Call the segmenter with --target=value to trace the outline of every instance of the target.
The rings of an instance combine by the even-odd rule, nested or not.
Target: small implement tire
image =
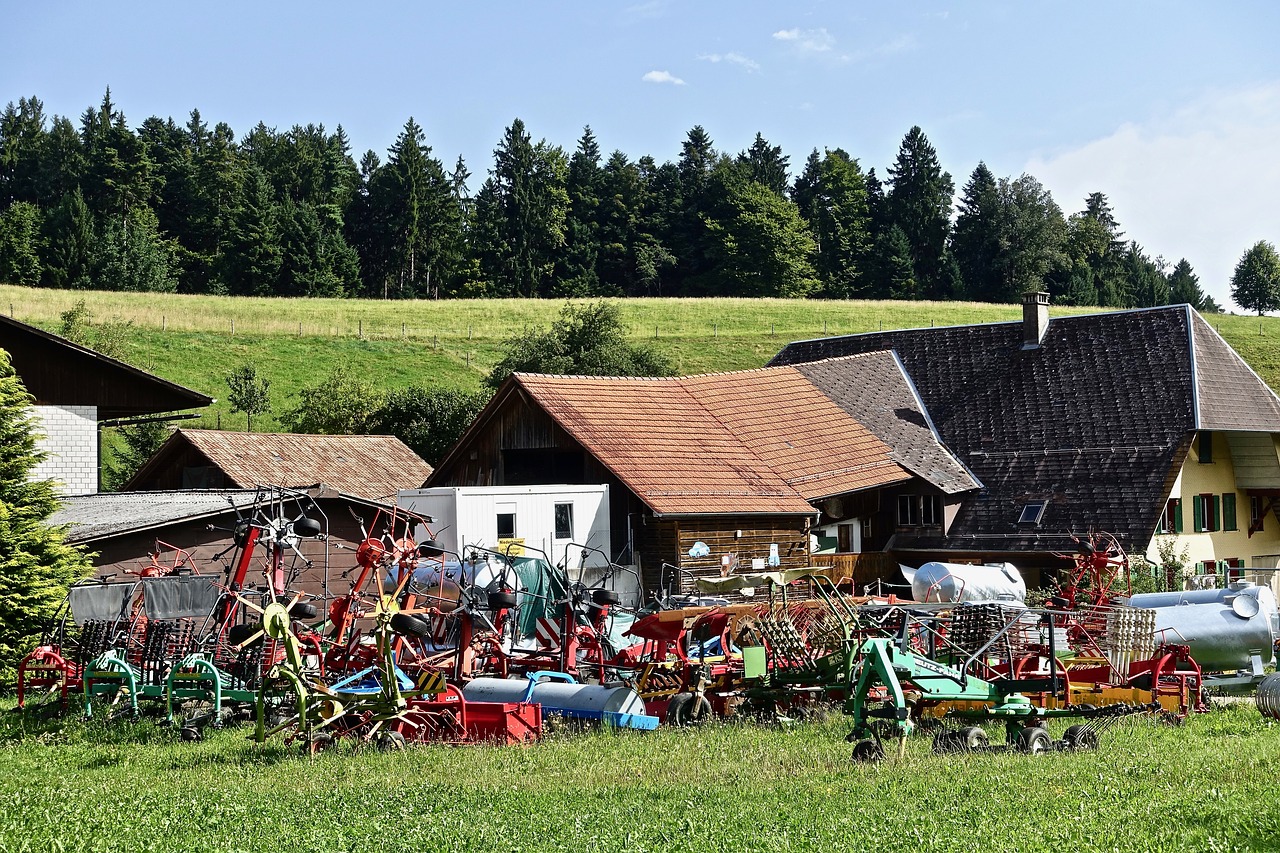
[[[1097,733],[1085,725],[1076,724],[1066,728],[1063,739],[1069,749],[1079,751],[1088,751],[1098,749],[1099,743]]]
[[[377,750],[384,752],[393,752],[403,750],[406,744],[406,740],[403,734],[397,731],[384,731],[378,734],[376,741]]]
[[[517,593],[510,591],[497,591],[488,593],[487,598],[488,610],[493,611],[514,608],[517,603]]]
[[[226,637],[228,645],[235,646],[239,646],[255,634],[261,634],[263,629],[261,625],[249,624],[238,624],[230,627],[227,631]],[[262,636],[253,642],[255,646],[261,642]]]
[[[675,727],[685,727],[698,725],[711,719],[714,713],[711,703],[705,696],[696,696],[692,693],[680,693],[673,697],[669,702],[666,714],[666,724]]]
[[[981,727],[971,726],[961,729],[955,736],[961,751],[970,751],[986,749],[989,745],[989,740],[987,734]]]
[[[621,598],[615,590],[599,588],[591,590],[591,598],[594,603],[599,606],[614,605],[619,605]]]
[[[1019,733],[1017,740],[1017,748],[1019,752],[1034,755],[1045,753],[1052,750],[1052,741],[1047,731],[1037,726],[1024,727]]]
[[[882,761],[886,756],[883,747],[878,741],[871,739],[865,739],[856,743],[852,752],[852,761],[856,763],[873,763]]]
[[[395,633],[419,637],[429,636],[431,632],[430,624],[416,616],[411,614],[398,612],[391,615],[390,626]]]
[[[289,615],[291,619],[300,620],[315,618],[318,612],[314,604],[300,601],[295,603],[289,610]]]
[[[322,534],[323,530],[321,523],[317,520],[306,516],[302,516],[293,522],[293,532],[299,536],[306,538],[313,538],[318,537]]]

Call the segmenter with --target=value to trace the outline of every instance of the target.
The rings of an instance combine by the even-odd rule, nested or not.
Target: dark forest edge
[[[209,125],[195,109],[185,124],[153,116],[131,130],[108,89],[100,105],[84,110],[78,126],[65,116],[48,117],[36,96],[9,103],[0,117],[0,281],[40,287],[243,295],[409,298],[716,296],[1012,302],[1028,289],[1048,290],[1056,304],[1137,307],[1186,302],[1208,312],[1220,310],[1185,259],[1171,265],[1126,238],[1103,192],[1091,193],[1078,213],[1066,215],[1034,176],[998,178],[981,162],[974,168],[953,211],[954,182],[920,127],[910,128],[883,179],[841,148],[813,149],[793,178],[789,156],[760,136],[736,156],[718,150],[701,125],[688,131],[676,163],[602,151],[588,126],[572,151],[533,137],[518,118],[505,130],[479,187],[461,157],[450,170],[431,150],[422,128],[411,117],[383,160],[371,150],[355,161],[345,131],[312,124],[280,132],[261,123],[239,138],[225,122]]]

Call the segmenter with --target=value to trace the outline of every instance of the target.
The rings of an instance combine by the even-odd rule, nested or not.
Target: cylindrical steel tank
[[[914,570],[903,566],[902,572],[912,587],[912,598],[919,602],[1025,601],[1027,589],[1025,582],[1016,568],[1010,563],[975,565],[929,562]]]
[[[1270,587],[1241,582],[1231,584],[1219,589],[1190,590],[1154,593],[1143,593],[1130,596],[1126,602],[1129,606],[1144,608],[1157,608],[1185,604],[1228,603],[1236,594],[1257,598],[1261,610],[1267,617],[1275,633],[1280,634],[1280,612],[1275,595]]]
[[[569,683],[559,680],[542,679],[534,683],[531,692],[529,679],[476,678],[463,687],[463,697],[469,701],[508,703],[529,702],[542,704],[544,714],[557,714],[569,717],[600,720],[605,714],[630,715],[645,715],[645,705],[636,692],[628,687],[608,687],[600,685]]]
[[[1256,704],[1263,716],[1280,720],[1280,673],[1274,673],[1265,677],[1258,685],[1256,695]]]
[[[1266,664],[1273,658],[1274,635],[1269,614],[1263,612],[1257,599],[1251,596],[1237,595],[1230,603],[1220,602],[1156,607],[1155,634],[1157,642],[1188,645],[1193,658],[1207,672],[1231,671],[1248,668],[1255,654]]]

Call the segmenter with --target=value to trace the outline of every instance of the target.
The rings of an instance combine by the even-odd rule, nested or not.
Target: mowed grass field
[[[1275,769],[1280,763],[1280,729],[1247,704],[1194,717],[1181,728],[1134,717],[1103,734],[1101,750],[1092,753],[932,755],[928,736],[913,736],[905,759],[864,766],[850,762],[846,717],[785,729],[755,724],[719,724],[685,731],[557,734],[540,744],[515,748],[414,746],[393,754],[345,744],[313,758],[279,742],[255,745],[242,727],[214,732],[202,743],[182,743],[175,732],[149,723],[70,722],[63,728],[43,724],[25,732],[20,714],[8,713],[0,723],[0,850],[123,851],[566,851],[1091,851],[1273,851],[1280,848],[1280,813],[1275,800]],[[1065,722],[1050,727],[1057,738]]]
[[[49,290],[0,285],[0,309],[27,323],[56,331],[60,314],[83,299],[96,321],[112,320],[130,324],[125,337],[125,360],[218,399],[194,425],[243,429],[244,415],[230,413],[225,377],[242,364],[252,364],[271,381],[272,413],[255,419],[256,430],[279,429],[281,416],[296,403],[298,390],[318,384],[333,368],[344,364],[380,387],[441,386],[467,390],[480,388],[483,378],[503,356],[506,339],[528,327],[548,327],[565,303],[557,300],[498,300],[402,301],[316,299],[278,299]],[[679,374],[759,368],[789,341],[878,330],[1018,320],[1021,306],[950,302],[810,301],[772,299],[657,299],[613,299],[632,339],[668,357]],[[1273,388],[1280,387],[1280,318],[1215,315],[1208,319]],[[1092,309],[1053,307],[1050,315],[1088,312]]]

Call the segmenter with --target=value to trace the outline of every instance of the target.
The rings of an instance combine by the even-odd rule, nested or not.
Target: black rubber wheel
[[[430,636],[431,628],[429,623],[418,617],[407,613],[396,613],[391,616],[390,627],[396,633],[420,637]]]
[[[864,739],[855,744],[851,758],[856,763],[870,763],[882,761],[885,756],[883,747],[878,741],[871,739]]]
[[[691,693],[680,693],[673,697],[669,702],[666,715],[666,721],[669,726],[684,727],[698,725],[708,720],[713,716],[714,712],[710,702],[705,696],[698,697]]]
[[[262,629],[260,625],[246,624],[237,624],[229,628],[226,635],[228,643],[233,646],[238,646],[257,633],[261,633]],[[256,645],[262,641],[260,636],[252,645]]]
[[[1087,726],[1077,724],[1067,728],[1064,734],[1064,741],[1070,749],[1082,751],[1098,749],[1099,743],[1097,733]]]
[[[516,606],[517,602],[517,593],[509,591],[499,591],[495,592],[489,592],[487,596],[488,609],[493,611],[512,608]]]
[[[292,528],[295,534],[305,538],[312,538],[320,536],[323,531],[322,527],[319,521],[305,516],[303,516],[293,522]]]
[[[185,726],[180,729],[180,737],[183,741],[190,742],[198,742],[203,740],[203,734],[200,728],[193,726]]]
[[[290,618],[300,620],[314,618],[318,612],[314,604],[307,602],[298,601],[289,610]]]
[[[592,600],[595,604],[603,606],[608,605],[616,605],[620,603],[621,599],[617,592],[609,589],[598,588],[592,590],[591,595]]]
[[[397,731],[384,731],[378,734],[376,745],[379,750],[385,752],[390,752],[402,750],[406,744],[406,740],[403,734]]]
[[[933,752],[940,755],[953,753],[958,751],[959,745],[956,732],[948,731],[941,731],[934,735],[932,746]]]
[[[986,749],[989,745],[989,740],[987,734],[981,727],[972,726],[961,729],[955,736],[958,746],[964,751]]]
[[[1028,726],[1019,732],[1017,740],[1017,750],[1027,754],[1036,755],[1052,751],[1052,739],[1045,729],[1035,726]]]

